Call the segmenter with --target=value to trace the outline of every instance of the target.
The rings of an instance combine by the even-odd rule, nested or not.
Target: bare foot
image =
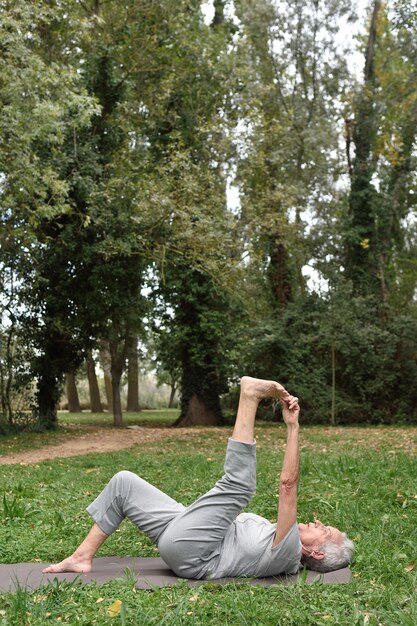
[[[270,397],[276,399],[285,398],[290,395],[282,385],[274,381],[253,378],[248,376],[245,376],[240,379],[241,392],[250,397],[255,397],[258,401],[264,398]]]
[[[58,573],[65,572],[88,573],[92,570],[92,563],[91,559],[83,558],[73,555],[59,563],[51,565],[42,570],[43,573]]]

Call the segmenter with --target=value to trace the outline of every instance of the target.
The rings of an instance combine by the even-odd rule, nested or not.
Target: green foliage
[[[162,318],[162,324],[155,330],[162,349],[159,353],[159,358],[169,367],[179,367],[181,374],[180,386],[181,390],[181,416],[186,417],[191,398],[196,394],[204,403],[207,409],[214,412],[221,420],[220,395],[227,390],[227,381],[234,371],[234,365],[240,343],[237,337],[237,326],[236,321],[239,304],[230,293],[221,289],[207,274],[178,262],[166,268],[166,281],[161,290],[168,308]]]
[[[365,422],[372,423],[416,422],[417,398],[413,382],[417,376],[415,357],[417,329],[415,319],[406,315],[397,316],[388,310],[381,310],[376,299],[354,296],[349,289],[341,290],[326,301],[314,295],[289,305],[282,314],[260,323],[251,334],[245,358],[247,371],[257,376],[279,380],[299,397],[306,422],[330,423],[332,391],[335,395],[335,420],[343,423]],[[332,349],[335,356],[334,389],[332,379]]]
[[[203,412],[211,413],[211,419],[221,421],[220,394],[226,390],[228,377],[231,371],[232,338],[237,308],[229,291],[239,246],[235,219],[226,210],[226,183],[225,164],[231,144],[227,136],[231,64],[227,53],[231,27],[218,4],[215,21],[208,27],[197,12],[188,20],[186,37],[176,40],[170,55],[171,73],[167,78],[165,95],[149,113],[148,127],[155,167],[167,191],[165,201],[169,207],[169,219],[161,233],[165,240],[162,259],[158,266],[160,283],[156,296],[161,309],[161,319],[156,319],[158,358],[166,369],[180,378],[181,398],[181,418],[188,417],[192,398],[199,398],[201,415],[194,416],[194,422],[205,419]]]
[[[349,75],[337,32],[342,20],[354,20],[348,0],[273,3],[269,0],[214,2],[214,19],[207,24],[197,0],[148,3],[91,0],[29,3],[19,0],[2,3],[0,33],[0,202],[1,410],[10,425],[18,384],[37,387],[37,411],[42,429],[56,428],[56,408],[64,373],[78,367],[86,350],[105,340],[111,351],[115,398],[132,334],[145,340],[145,325],[157,328],[157,367],[182,382],[183,414],[192,395],[204,397],[220,417],[219,396],[236,377],[249,371],[267,377],[278,376],[300,395],[312,420],[327,419],[330,409],[338,420],[415,420],[415,284],[416,232],[410,218],[415,205],[416,73],[416,14],[403,0],[395,0],[386,8],[379,2],[362,49],[368,60],[362,82]],[[305,281],[306,266],[317,268],[329,294],[315,295]],[[229,212],[226,191],[232,178],[240,193],[240,208]],[[144,295],[148,280],[159,283],[156,303]],[[393,411],[390,398],[402,397]]]
[[[415,164],[414,146],[416,138],[417,107],[416,74],[416,49],[412,42],[416,33],[415,19],[402,8],[402,3],[395,5],[394,20],[389,20],[386,6],[375,1],[364,56],[366,60],[363,83],[356,86],[351,106],[353,119],[348,120],[347,136],[353,140],[355,147],[355,155],[350,166],[351,186],[349,201],[349,213],[346,226],[345,243],[347,252],[346,273],[352,280],[358,293],[376,295],[384,302],[390,301],[391,290],[395,290],[397,257],[403,256],[404,234],[403,220],[415,204],[413,192]]]
[[[2,203],[8,210],[5,216],[17,218],[14,223],[20,235],[30,235],[30,231],[24,226],[23,218],[33,227],[43,219],[70,210],[67,201],[68,184],[61,176],[60,160],[62,156],[61,148],[69,128],[75,132],[89,123],[91,113],[98,110],[95,102],[80,87],[75,68],[67,63],[63,65],[45,58],[42,41],[42,33],[52,25],[57,17],[53,9],[44,3],[30,4],[18,1],[2,8],[2,21],[0,34],[2,46],[1,68],[2,78],[0,97],[2,105],[0,118],[1,140],[1,169],[4,179],[2,186]],[[74,21],[68,23],[69,29],[74,28]]]
[[[336,51],[333,26],[348,7],[344,3],[277,7],[268,2],[240,3],[238,9],[246,39],[242,40],[240,54],[247,64],[241,72],[253,78],[242,107],[246,119],[251,119],[238,171],[242,189],[242,218],[248,254],[246,286],[252,323],[244,350],[245,373],[280,380],[301,398],[307,421],[415,421],[417,400],[414,392],[417,373],[415,357],[415,235],[413,226],[402,221],[410,212],[415,198],[414,191],[415,100],[415,45],[411,42],[416,22],[400,2],[396,19],[391,23],[381,7],[368,41],[366,72],[363,83],[354,84],[351,96],[345,64]],[[306,264],[317,268],[323,288],[320,294],[307,290],[304,275]],[[341,102],[351,99],[351,109],[344,111],[348,161],[345,165],[340,149]],[[348,170],[350,177],[350,189],[334,181]],[[303,211],[314,214],[311,227],[303,223]],[[313,38],[325,27],[327,36],[319,42]],[[283,30],[291,33],[282,45],[278,35]],[[319,20],[319,11],[328,11],[327,19]],[[349,153],[352,140],[355,144],[355,155]],[[250,112],[245,110],[244,104],[253,103]]]
[[[349,10],[349,4],[344,2],[273,3],[268,0],[255,2],[237,2],[237,13],[241,22],[241,37],[237,42],[237,65],[241,80],[246,87],[238,101],[239,113],[247,124],[239,139],[245,145],[238,158],[238,178],[242,191],[242,211],[244,235],[256,281],[265,279],[269,287],[268,298],[272,306],[283,307],[306,290],[301,268],[309,261],[311,250],[307,216],[319,209],[325,198],[335,195],[334,180],[341,170],[339,139],[337,128],[340,115],[337,106],[347,75],[346,65],[338,50],[335,37],[336,25]]]
[[[65,161],[62,157],[66,136],[73,135],[89,124],[91,114],[98,111],[96,101],[89,97],[80,84],[76,70],[67,60],[59,63],[48,58],[49,48],[44,46],[43,34],[53,31],[57,16],[52,7],[44,3],[16,2],[3,7],[0,34],[2,46],[0,100],[2,104],[0,117],[1,143],[0,170],[2,174],[1,203],[6,208],[1,219],[3,247],[0,262],[11,271],[19,287],[19,301],[10,303],[14,308],[14,315],[28,316],[30,322],[20,334],[21,340],[26,339],[28,345],[34,345],[39,352],[34,361],[34,373],[39,379],[38,397],[42,427],[51,428],[55,425],[55,403],[57,399],[61,372],[60,360],[66,359],[68,343],[68,325],[61,310],[69,310],[68,302],[57,304],[57,299],[44,298],[35,302],[36,296],[48,290],[50,285],[40,267],[44,255],[48,257],[46,248],[53,235],[52,229],[45,226],[72,213],[68,197],[68,181],[64,174]],[[74,35],[74,21],[68,21],[68,36]],[[52,344],[60,354],[55,357],[47,347]],[[80,40],[75,36],[74,45]],[[68,362],[73,360],[69,353]],[[37,275],[32,283],[36,269]]]

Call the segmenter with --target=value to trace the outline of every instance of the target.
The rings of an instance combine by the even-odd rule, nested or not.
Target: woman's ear
[[[321,560],[325,557],[324,552],[323,552],[319,550],[313,550],[310,554],[311,557],[317,560]]]

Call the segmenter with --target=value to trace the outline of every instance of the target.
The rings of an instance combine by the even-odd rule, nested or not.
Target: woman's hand
[[[288,427],[289,426],[298,425],[298,420],[300,409],[298,402],[298,398],[289,394],[285,399],[281,399],[282,412],[284,421]]]

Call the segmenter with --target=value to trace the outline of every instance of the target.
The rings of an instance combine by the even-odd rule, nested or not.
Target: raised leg
[[[173,519],[162,536],[158,546],[162,557],[178,575],[188,578],[201,578],[210,575],[210,568],[231,525],[236,517],[250,501],[256,490],[256,445],[254,441],[254,424],[259,401],[265,397],[279,398],[288,395],[285,389],[276,382],[243,377],[241,381],[241,392],[237,415],[232,437],[228,443],[223,477],[217,482],[214,488],[199,498],[183,512]]]
[[[269,397],[278,399],[287,397],[289,395],[283,386],[276,382],[267,380],[257,379],[246,376],[243,376],[240,383],[241,387],[239,403],[235,424],[232,436],[233,440],[249,443],[254,442],[254,426],[257,408],[260,401],[264,398]]]

